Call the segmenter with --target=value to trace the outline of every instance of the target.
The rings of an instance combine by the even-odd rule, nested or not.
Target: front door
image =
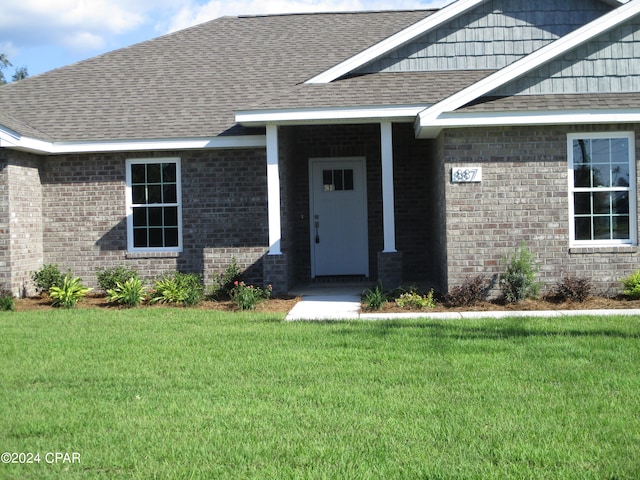
[[[366,169],[365,158],[345,158],[341,159],[310,159],[310,202],[312,277],[321,276],[352,275],[363,275],[368,277],[368,241],[367,218]]]

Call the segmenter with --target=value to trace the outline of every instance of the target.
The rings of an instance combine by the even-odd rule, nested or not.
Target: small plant
[[[15,300],[13,295],[11,291],[5,290],[0,290],[0,311],[15,311]]]
[[[135,271],[130,269],[123,265],[112,267],[104,269],[99,269],[96,273],[99,286],[105,293],[116,288],[118,283],[122,285],[128,280],[132,278],[138,279],[140,275]]]
[[[564,276],[560,282],[556,286],[552,294],[554,298],[560,301],[567,301],[584,302],[589,296],[591,288],[591,282],[585,278],[579,278],[575,276]]]
[[[251,285],[247,285],[243,282],[235,281],[233,287],[230,292],[231,299],[235,302],[240,310],[245,310],[254,309],[258,303],[270,297],[272,289],[271,285],[264,288],[265,289]]]
[[[107,300],[111,303],[117,303],[129,307],[136,307],[146,299],[146,290],[141,280],[136,276],[132,276],[123,283],[117,282],[115,288],[107,290]]]
[[[210,296],[214,299],[219,300],[225,298],[229,298],[231,295],[231,290],[235,287],[234,282],[239,281],[240,277],[242,273],[240,268],[237,264],[236,259],[232,257],[232,260],[223,273],[214,273]]]
[[[69,274],[64,274],[61,285],[59,286],[54,285],[49,290],[49,294],[52,300],[53,300],[52,305],[56,307],[69,308],[73,308],[77,305],[78,301],[85,297],[92,289],[83,286],[79,277],[73,277]]]
[[[54,286],[60,287],[62,285],[63,275],[60,271],[59,266],[55,264],[44,264],[42,268],[35,272],[33,272],[31,277],[38,292],[48,292]]]
[[[382,308],[383,304],[387,302],[387,297],[382,288],[381,283],[378,283],[375,288],[366,290],[364,294],[364,298],[363,300],[365,304],[367,309],[372,310],[379,310]]]
[[[434,308],[436,304],[434,296],[434,290],[432,289],[424,296],[414,291],[405,292],[398,297],[395,302],[399,307],[404,308],[416,308],[420,309],[427,308]]]
[[[635,271],[634,273],[628,276],[623,278],[621,281],[623,285],[623,295],[624,295],[632,299],[640,299],[640,271]]]
[[[160,279],[155,282],[154,290],[152,293],[151,303],[165,303],[192,306],[197,304],[203,299],[204,291],[204,287],[201,275],[191,273],[185,274],[178,271],[167,273]]]
[[[452,287],[446,296],[446,300],[449,305],[455,307],[468,306],[476,304],[486,300],[487,296],[487,283],[485,278],[481,275],[475,277],[466,279],[462,285]]]
[[[518,302],[527,298],[537,298],[540,289],[540,285],[535,279],[537,272],[537,268],[534,263],[534,255],[527,248],[524,241],[521,246],[511,258],[504,257],[503,261],[506,265],[505,273],[501,274],[499,282],[502,293],[506,302],[511,303]]]

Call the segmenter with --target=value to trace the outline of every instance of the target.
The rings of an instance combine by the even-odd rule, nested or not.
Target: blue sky
[[[13,66],[3,72],[8,81],[16,68],[26,66],[32,76],[110,51],[153,38],[225,15],[293,13],[308,12],[435,8],[450,4],[452,0],[221,0],[0,0],[0,53],[6,54]]]

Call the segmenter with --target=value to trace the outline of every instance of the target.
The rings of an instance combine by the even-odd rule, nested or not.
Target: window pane
[[[627,192],[612,192],[612,214],[629,214],[630,210],[629,209],[629,196]]]
[[[626,239],[630,238],[629,217],[627,216],[618,216],[613,218],[613,239]]]
[[[344,171],[344,189],[347,190],[353,190],[354,188],[354,173],[352,169],[349,169]]]
[[[574,200],[574,213],[580,215],[587,214],[591,214],[591,193],[575,193]]]
[[[146,200],[146,189],[144,185],[139,185],[135,186],[132,186],[132,204],[143,204],[147,203]]]
[[[141,247],[146,247],[148,246],[147,241],[147,232],[146,228],[142,229],[134,229],[134,247],[143,248]]]
[[[177,207],[165,207],[164,210],[164,226],[178,226],[178,211]]]
[[[575,240],[592,240],[591,235],[591,221],[590,217],[579,217],[575,219]]]
[[[629,159],[629,142],[627,138],[613,138],[610,143],[611,149],[611,161],[614,163],[628,163]]]
[[[144,207],[138,207],[133,209],[133,227],[147,227],[147,209]]]
[[[610,143],[609,139],[593,139],[591,142],[591,158],[593,163],[610,163]]]
[[[589,163],[587,149],[587,145],[585,140],[573,140],[573,157],[574,165],[578,166],[579,165]]]
[[[148,226],[162,226],[163,222],[162,207],[158,207],[156,208],[148,208]]]
[[[323,189],[325,192],[334,190],[333,174],[333,170],[323,170]]]
[[[593,221],[594,233],[594,240],[607,240],[611,238],[611,228],[610,217],[594,217]]]
[[[148,233],[149,231],[149,247],[164,247],[163,236],[163,228],[149,228]]]
[[[624,164],[616,164],[612,165],[612,182],[613,186],[622,187],[629,187],[630,183],[629,173],[629,169],[628,162]]]
[[[574,183],[575,187],[584,188],[591,187],[591,171],[590,167],[586,166],[585,164],[574,169]]]
[[[145,183],[146,178],[145,171],[145,164],[131,164],[131,170],[132,184],[136,184]]]
[[[610,192],[593,192],[593,214],[609,214],[611,209],[610,202],[611,196]]]
[[[154,203],[162,203],[162,185],[150,185],[147,189],[148,194],[148,198],[147,203],[151,204]]]
[[[610,170],[610,164],[604,165],[592,165],[593,179],[593,187],[611,187]]]
[[[165,229],[165,246],[168,247],[174,247],[178,246],[178,229],[176,228],[169,228]]]
[[[170,185],[164,185],[163,188],[163,203],[177,203],[177,186],[174,184]]]
[[[343,182],[343,170],[335,170],[333,171],[334,179],[335,190],[342,190],[344,189]]]
[[[162,175],[163,173],[162,181],[166,183],[175,183],[177,179],[176,170],[176,164],[172,163],[162,164]]]
[[[162,181],[161,176],[161,168],[160,164],[147,164],[147,183],[159,183]]]

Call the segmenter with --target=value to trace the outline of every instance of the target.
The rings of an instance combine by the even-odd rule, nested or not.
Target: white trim
[[[310,84],[329,83],[354,70],[372,61],[405,44],[450,20],[464,13],[470,9],[480,4],[486,0],[458,0],[412,25],[408,27],[354,56],[304,82]]]
[[[451,112],[484,95],[504,85],[576,47],[617,26],[640,12],[640,1],[631,1],[543,47],[509,65],[440,102],[426,109],[418,115],[416,130],[418,138],[425,138],[426,134],[422,133],[422,129],[429,129],[440,117],[445,112]]]
[[[608,109],[606,110],[560,110],[497,112],[451,112],[443,113],[436,119],[432,121],[426,126],[416,126],[416,137],[421,138],[435,138],[443,128],[458,128],[504,126],[520,126],[573,124],[577,125],[594,124],[640,123],[640,109]]]
[[[393,148],[392,125],[390,121],[380,123],[381,147],[382,189],[383,199],[383,235],[384,239],[383,252],[388,253],[396,253],[395,216],[394,191]]]
[[[594,248],[605,247],[636,246],[638,237],[637,226],[637,192],[635,133],[631,131],[624,131],[610,132],[573,133],[567,134],[567,179],[569,226],[569,248],[588,247]],[[611,240],[575,240],[575,230],[573,194],[577,191],[587,191],[592,192],[593,188],[577,190],[574,184],[574,174],[573,143],[574,139],[610,139],[612,138],[626,138],[629,143],[629,156],[628,160],[630,183],[629,187],[619,189],[629,193],[629,239]],[[610,187],[605,191],[616,191],[615,187]]]
[[[230,136],[224,136],[205,138],[185,138],[167,139],[133,140],[62,142],[49,142],[30,137],[13,134],[10,130],[0,127],[0,148],[10,148],[40,154],[98,153],[102,152],[164,150],[211,149],[256,148],[264,148],[266,144],[266,136],[262,135]]]
[[[126,195],[127,249],[129,253],[175,252],[182,252],[183,248],[182,213],[181,176],[181,159],[176,157],[161,158],[127,159],[125,163]],[[131,172],[131,166],[135,164],[153,164],[156,163],[176,163],[177,202],[178,228],[178,247],[146,247],[142,248],[134,246],[133,223],[133,209],[131,183],[132,183]],[[164,206],[164,204],[157,204],[157,206]]]
[[[236,122],[246,126],[263,126],[269,123],[276,123],[282,125],[301,123],[345,123],[355,121],[360,123],[364,120],[370,123],[379,123],[381,119],[392,118],[396,121],[413,122],[418,114],[429,106],[422,103],[422,105],[391,106],[343,107],[287,109],[272,109],[240,111],[236,113]]]
[[[266,126],[267,150],[267,182],[268,204],[269,245],[269,255],[281,255],[281,204],[280,185],[279,162],[278,129],[276,125],[271,124]]]

